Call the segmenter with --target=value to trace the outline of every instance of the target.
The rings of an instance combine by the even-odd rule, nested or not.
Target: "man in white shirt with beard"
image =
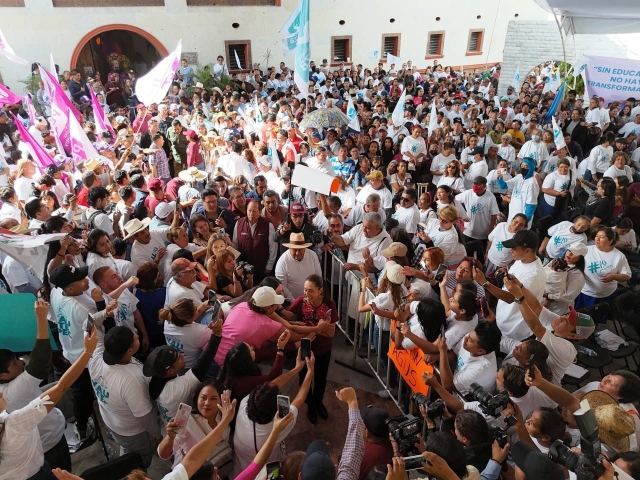
[[[400,227],[404,228],[411,237],[415,235],[420,218],[420,211],[416,205],[417,195],[417,191],[413,188],[406,188],[402,193],[399,204],[396,206],[396,210],[392,217],[398,221]]]

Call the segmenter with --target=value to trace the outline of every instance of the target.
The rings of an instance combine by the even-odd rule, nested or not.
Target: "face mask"
[[[524,178],[525,177],[528,175],[529,169],[527,168],[522,168],[521,167],[520,172]]]
[[[533,134],[532,139],[535,142],[539,142],[540,140],[540,136],[536,135],[534,135]]]
[[[480,195],[483,193],[484,193],[483,187],[479,185],[472,185],[472,189],[473,191],[476,195]]]

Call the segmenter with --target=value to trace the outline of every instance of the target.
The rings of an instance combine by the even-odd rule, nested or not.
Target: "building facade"
[[[114,30],[123,30],[138,38],[128,48],[156,50],[159,58],[174,49],[181,38],[184,51],[201,66],[213,62],[221,54],[232,71],[237,70],[235,53],[239,54],[241,67],[260,62],[262,70],[283,61],[292,66],[294,57],[283,57],[281,30],[299,0],[0,0],[0,27],[17,54],[31,61],[49,65],[49,52],[62,71],[84,65],[84,57],[99,50],[107,55],[108,49],[121,47],[101,44],[97,37]],[[390,53],[423,69],[437,60],[445,66],[470,66],[501,61],[508,24],[512,19],[547,20],[549,15],[532,0],[445,0],[440,2],[408,0],[311,0],[310,22],[312,59],[318,63],[325,57],[335,66],[341,62],[374,66],[376,62],[371,59],[373,50]],[[5,83],[17,92],[24,87],[19,81],[30,75],[30,67],[15,65],[0,56],[0,73]]]

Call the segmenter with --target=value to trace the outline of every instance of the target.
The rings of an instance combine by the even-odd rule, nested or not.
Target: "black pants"
[[[44,453],[45,460],[52,469],[58,468],[71,471],[72,465],[68,445],[65,436],[63,435],[60,441],[53,447]]]
[[[71,387],[71,389],[73,396],[73,410],[77,427],[82,430],[86,429],[87,423],[89,418],[93,412],[94,394],[88,369],[85,368],[81,374]]]
[[[331,351],[328,352],[319,356],[316,356],[315,360],[313,384],[309,391],[305,402],[309,405],[316,405],[322,402],[326,388],[327,376],[331,358]],[[303,382],[307,372],[306,365],[299,374],[299,384],[301,385]]]

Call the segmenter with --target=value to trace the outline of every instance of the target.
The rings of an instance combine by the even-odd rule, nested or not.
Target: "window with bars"
[[[443,54],[444,36],[444,32],[430,32],[428,37],[427,56],[442,56]]]
[[[470,30],[467,51],[467,53],[478,53],[482,52],[483,37],[484,31],[482,30]]]
[[[383,43],[382,47],[383,58],[386,58],[388,53],[395,56],[399,55],[399,35],[383,35]]]
[[[235,72],[249,70],[252,68],[251,52],[250,41],[233,41],[229,42],[225,42],[227,57],[227,64],[230,72]],[[240,64],[237,64],[239,60]]]
[[[345,62],[349,62],[351,59],[351,35],[346,37],[332,37],[332,63]]]

